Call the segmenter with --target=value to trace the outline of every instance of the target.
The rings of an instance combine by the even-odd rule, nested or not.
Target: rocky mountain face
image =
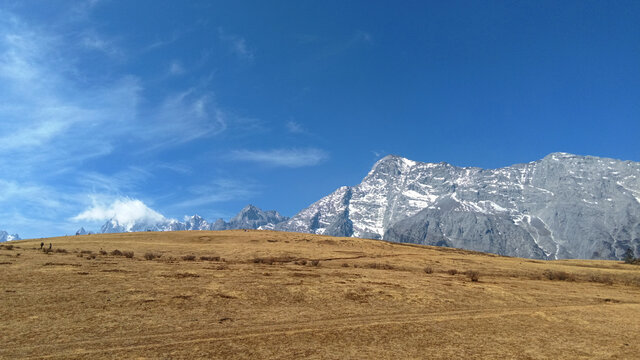
[[[388,156],[378,161],[360,184],[352,187],[342,187],[308,207],[290,219],[274,226],[276,230],[305,232],[338,236],[347,236],[382,239],[392,241],[456,247],[505,255],[542,259],[582,258],[589,259],[620,259],[628,248],[640,256],[640,163],[588,156],[581,156],[564,153],[553,153],[538,161],[495,169],[484,169],[472,167],[458,167],[445,163],[422,163],[395,156]]]
[[[0,230],[0,242],[3,242],[15,240],[21,240],[21,239],[18,234],[9,234],[8,232]]]
[[[272,229],[279,223],[290,219],[281,215],[276,210],[264,211],[252,205],[248,205],[228,222],[218,218],[214,223],[207,222],[203,217],[196,215],[186,218],[182,222],[174,219],[150,220],[142,220],[126,224],[119,223],[115,218],[108,221],[101,227],[100,232],[105,233],[137,232],[144,231],[169,231],[192,230],[218,230],[241,229]],[[88,234],[85,229],[81,228],[76,233],[76,235]]]
[[[278,224],[289,219],[289,218],[281,215],[275,210],[264,211],[252,205],[248,205],[239,212],[239,213],[228,222],[226,222],[222,219],[218,219],[211,227],[212,230],[241,229],[273,229],[277,223]]]

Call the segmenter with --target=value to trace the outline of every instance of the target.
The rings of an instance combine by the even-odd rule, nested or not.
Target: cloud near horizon
[[[116,199],[110,203],[100,202],[94,199],[91,207],[70,219],[77,222],[82,221],[99,222],[107,221],[113,219],[122,225],[129,226],[139,222],[148,223],[157,223],[166,220],[163,215],[150,208],[140,200],[125,197]]]

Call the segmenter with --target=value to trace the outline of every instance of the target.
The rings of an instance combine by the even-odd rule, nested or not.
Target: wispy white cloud
[[[116,45],[115,41],[111,39],[107,39],[99,35],[93,31],[88,31],[82,35],[80,41],[81,45],[90,50],[98,51],[112,58],[120,60],[124,59],[124,53],[120,47]]]
[[[372,45],[374,42],[373,36],[368,32],[361,30],[357,30],[353,36],[352,38],[352,42],[360,42]]]
[[[304,133],[306,132],[302,125],[297,122],[291,120],[287,122],[286,125],[287,130],[291,133],[298,134]]]
[[[383,150],[371,150],[371,152],[374,156],[377,159],[382,157],[388,154]]]
[[[174,60],[170,65],[169,68],[169,74],[174,76],[181,75],[185,73],[185,69],[184,68],[181,64],[180,62]]]
[[[289,167],[293,168],[317,165],[328,158],[328,154],[322,150],[314,148],[309,148],[305,149],[283,149],[261,150],[239,150],[233,151],[230,155],[230,159],[235,160],[252,162],[267,166],[285,167]]]
[[[241,181],[230,179],[217,179],[208,184],[190,187],[188,190],[190,198],[186,200],[176,203],[174,207],[181,208],[195,208],[200,206],[229,201],[246,199],[256,194],[256,185],[245,180]]]
[[[226,33],[222,28],[218,28],[218,36],[220,40],[228,46],[231,52],[240,58],[247,60],[254,60],[254,53],[249,48],[245,39],[239,35],[231,34]]]

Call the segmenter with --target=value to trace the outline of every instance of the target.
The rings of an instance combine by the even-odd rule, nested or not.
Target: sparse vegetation
[[[205,261],[220,261],[220,257],[218,256],[202,256],[201,255],[200,260]]]
[[[297,264],[296,258],[289,256],[281,256],[279,257],[254,257],[252,261],[254,263],[258,264],[262,264],[273,265],[277,263],[286,263],[293,262]],[[306,265],[306,260],[305,263]]]
[[[564,271],[546,269],[543,273],[543,276],[549,280],[568,281],[575,281],[576,279],[575,275],[573,274],[568,273]]]
[[[103,250],[100,250],[99,253],[101,255],[106,255],[108,254],[107,251]]]
[[[65,249],[61,248],[56,248],[55,251],[57,253],[67,253],[69,252]]]
[[[365,265],[365,267],[373,269],[386,270],[391,270],[395,269],[395,267],[387,263],[369,263]]]
[[[311,263],[312,266],[317,266],[315,267],[319,266],[320,262],[320,260],[312,260]]]
[[[340,266],[345,267],[349,267],[349,264],[347,263],[342,263],[342,265]]]
[[[201,276],[197,274],[189,272],[179,272],[178,274],[177,272],[174,276],[178,278],[197,278]]]
[[[450,275],[455,275],[459,272],[455,269],[451,269],[446,272]]]
[[[466,271],[466,274],[472,282],[478,282],[479,280],[479,272],[475,270],[470,270]]]
[[[116,249],[112,251],[111,251],[110,255],[115,256],[122,256],[123,254],[120,250]]]
[[[124,255],[123,256],[127,258],[133,258],[134,256],[134,252],[132,251],[125,251],[121,253]]]
[[[151,252],[148,252],[144,254],[144,258],[147,260],[152,260],[156,258],[159,258],[161,255]]]
[[[193,261],[197,258],[196,257],[195,255],[186,255],[182,256],[182,258],[184,261]]]
[[[0,245],[0,248],[3,248],[7,250],[13,250],[14,246],[15,245],[9,244],[2,244],[4,245]]]
[[[422,270],[427,274],[432,274],[433,272],[433,268],[429,266],[427,266]]]
[[[609,275],[598,273],[591,273],[588,277],[588,281],[597,283],[601,283],[609,285],[613,285],[613,279]]]
[[[81,249],[80,254],[92,254],[94,253],[90,250],[82,250]],[[56,251],[57,253],[57,250]]]

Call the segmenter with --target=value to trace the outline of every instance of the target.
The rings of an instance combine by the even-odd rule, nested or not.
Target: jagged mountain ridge
[[[586,258],[619,259],[628,247],[636,254],[640,254],[640,163],[564,153],[553,153],[540,160],[494,169],[484,169],[473,167],[458,167],[445,163],[422,163],[391,155],[378,161],[359,185],[342,187],[303,210],[289,220],[276,225],[275,230],[306,232],[329,235],[374,238],[396,241],[457,247],[506,255],[543,259]]]
[[[218,218],[214,223],[208,223],[205,219],[197,214],[187,218],[182,222],[175,219],[149,220],[143,220],[127,224],[121,224],[114,218],[110,219],[101,227],[100,232],[105,233],[137,232],[142,231],[170,231],[193,230],[218,230],[241,229],[272,229],[277,224],[290,218],[281,215],[275,210],[264,211],[257,207],[252,205],[248,205],[228,222]],[[88,233],[82,228],[75,234],[79,235]]]
[[[3,230],[0,230],[0,242],[3,242],[17,240],[21,240],[21,239],[18,234],[10,234],[7,232]]]

